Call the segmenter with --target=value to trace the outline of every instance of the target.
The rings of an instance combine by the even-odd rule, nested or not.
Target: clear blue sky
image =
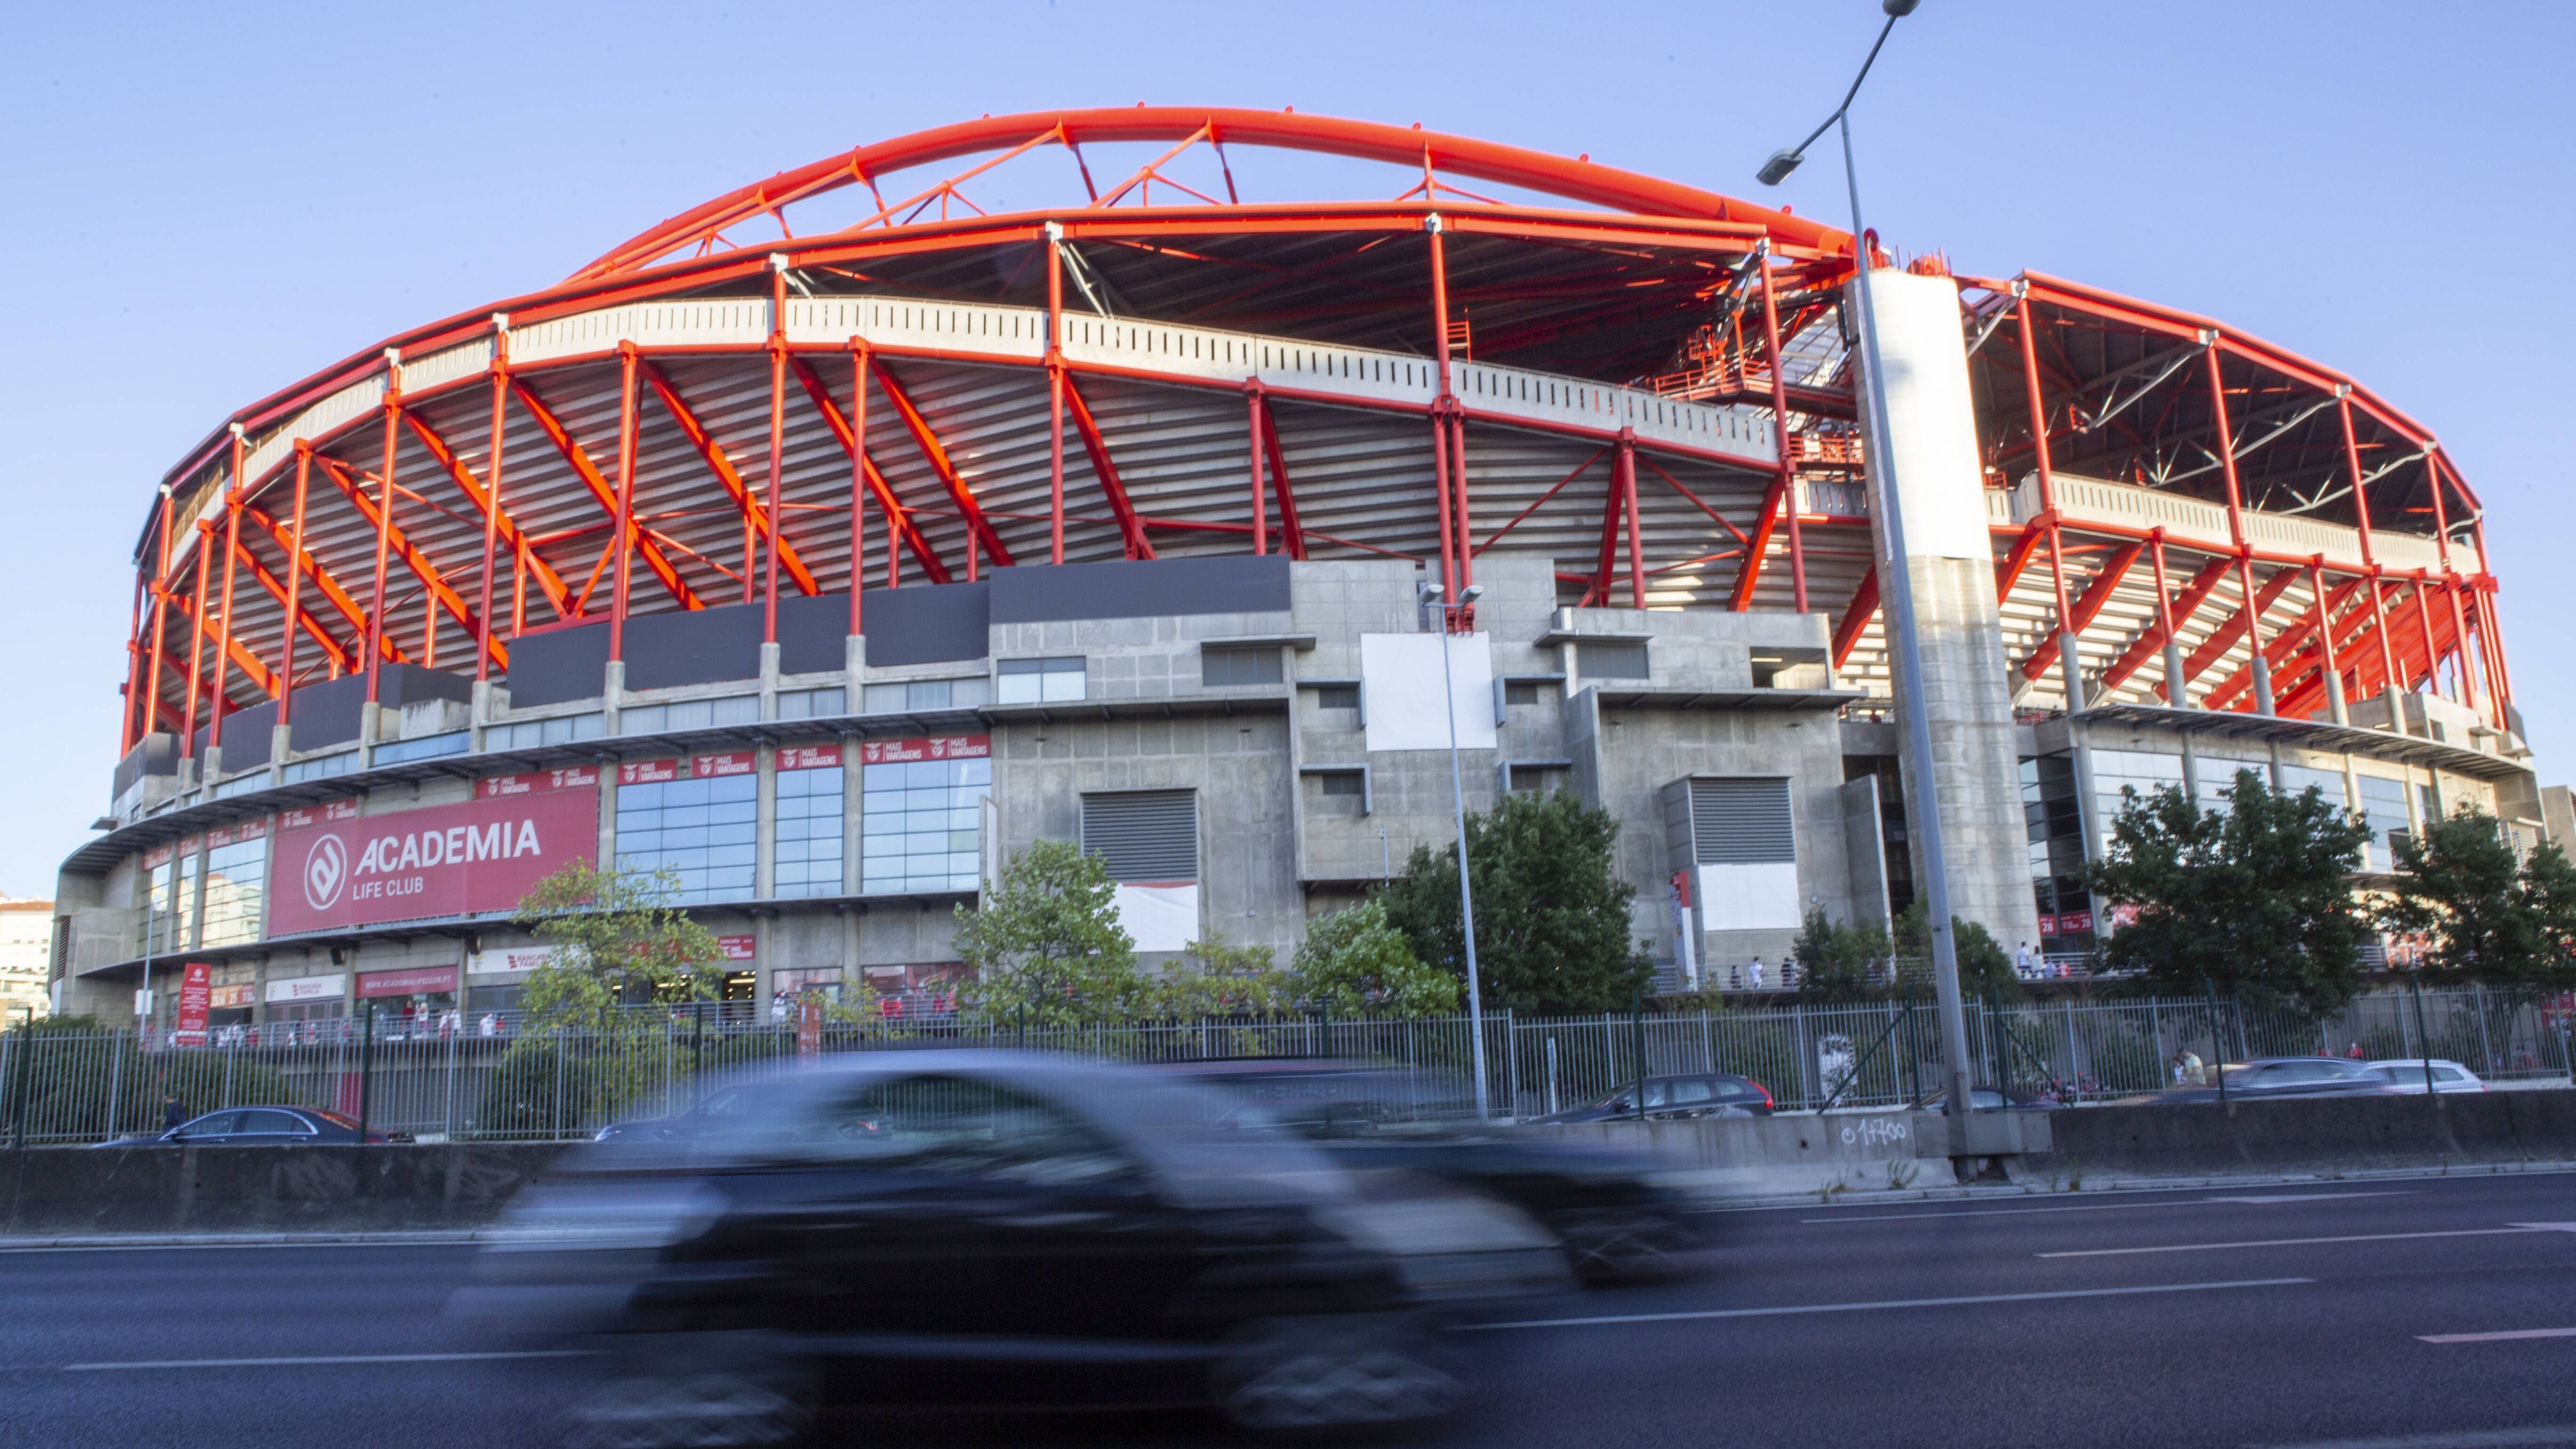
[[[406,326],[551,282],[641,227],[727,189],[844,147],[987,112],[1135,102],[1285,106],[1479,135],[1748,194],[1759,161],[1828,112],[1879,22],[1873,0],[1674,4],[1121,4],[1076,0],[888,5],[520,4],[271,7],[28,6],[12,13],[0,180],[12,202],[0,231],[0,670],[14,701],[0,716],[0,893],[40,896],[108,799],[133,540],[157,477],[231,409]],[[2520,700],[2552,781],[2576,749],[2576,689],[2559,674],[2576,608],[2563,428],[2573,310],[2565,260],[2576,94],[2564,81],[2576,17],[2565,5],[1927,0],[1894,39],[1856,112],[1870,221],[1906,250],[1942,249],[1967,272],[2048,271],[2205,313],[2356,374],[2438,432],[2486,503]],[[1769,198],[1841,222],[1838,168],[1823,156]],[[1254,160],[1237,171],[1250,191],[1300,182],[1294,163]]]

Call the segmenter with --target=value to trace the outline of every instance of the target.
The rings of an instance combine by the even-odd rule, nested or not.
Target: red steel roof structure
[[[394,659],[506,680],[512,640],[551,627],[729,603],[845,593],[856,633],[870,592],[1037,563],[1235,553],[1414,558],[1464,582],[1490,550],[1551,557],[1565,603],[1824,611],[1846,679],[1885,679],[1840,291],[1856,263],[1853,237],[1801,217],[1598,164],[1405,127],[1278,112],[1147,106],[991,117],[852,149],[708,201],[617,245],[558,284],[402,333],[245,407],[169,472],[139,536],[123,748],[159,730],[220,742],[225,713]],[[2007,643],[2027,708],[2056,704],[2059,621],[2080,636],[2101,699],[2155,702],[2165,637],[2179,638],[2199,703],[2250,710],[2253,650],[2268,658],[2281,713],[2305,719],[2326,697],[2433,684],[2508,728],[2510,690],[2475,496],[2429,430],[2339,372],[2193,314],[2029,273],[2006,281],[1958,277]],[[1375,186],[1372,200],[1258,200],[1269,152],[1312,152]],[[1053,204],[1002,203],[1039,185]]]

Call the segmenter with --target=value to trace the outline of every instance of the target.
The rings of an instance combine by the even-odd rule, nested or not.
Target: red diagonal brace
[[[1745,544],[1745,555],[1730,603],[1732,611],[1743,612],[1750,609],[1775,531],[1781,519],[1783,500],[1789,497],[1790,475],[1785,470],[1773,479],[1766,492],[1756,527]]]
[[[1836,628],[1832,642],[1832,662],[1836,669],[1843,667],[1872,616],[1878,611],[1879,589],[1874,565],[1860,581],[1850,605]]]
[[[617,494],[578,441],[532,389],[515,375],[509,382],[511,392],[582,481],[601,508],[614,518],[617,512]],[[673,597],[687,610],[705,609],[705,602],[691,589],[659,546],[629,519],[627,543],[635,548],[647,567]]]
[[[895,534],[904,541],[933,583],[946,584],[953,577],[913,521],[910,514],[853,433],[848,419],[830,394],[828,387],[801,356],[790,354],[789,364],[846,454],[862,465],[869,488],[874,492]],[[873,363],[869,371],[881,378],[884,374],[881,363]]]
[[[2025,679],[2038,680],[2058,657],[2058,632],[2071,632],[2079,636],[2094,621],[2114,590],[2144,550],[2144,542],[2132,542],[2114,554],[2071,607],[2071,620],[2049,635],[2019,668]]]
[[[2031,519],[1997,567],[1997,601],[1999,605],[2008,600],[2021,575],[2025,572],[2040,545],[2046,542],[2050,526],[2059,520],[2054,512],[2044,512]]]
[[[1141,521],[1126,490],[1095,419],[1072,376],[1068,374],[1062,379],[1065,399],[1088,456],[1121,529],[1127,558],[1149,560],[1156,557]]]
[[[463,465],[451,447],[421,419],[417,411],[406,409],[401,417],[419,441],[479,513],[492,515],[492,502],[478,479]],[[531,548],[527,553],[531,574],[559,620],[573,617],[576,613],[561,577]],[[521,531],[505,510],[494,518],[497,542],[516,556],[521,546]]]
[[[2221,658],[2244,633],[2251,620],[2270,607],[2298,576],[2297,569],[2281,569],[2258,587],[2251,608],[2242,606],[2185,659],[2186,677],[2196,678],[2212,663]]]
[[[438,606],[450,613],[470,636],[490,649],[494,661],[506,670],[508,663],[507,647],[491,639],[460,596],[418,546],[411,542],[399,524],[382,523],[389,545],[427,590]],[[346,465],[317,454],[316,461],[322,464],[326,474],[372,528],[380,526],[376,504]]]
[[[245,505],[244,517],[258,524],[292,560],[292,566],[302,570],[356,633],[357,642],[343,646],[343,656],[352,660],[363,651],[366,628],[365,612],[309,550],[297,549],[291,529],[258,507]],[[388,638],[379,637],[381,658],[390,662],[406,662],[407,656]]]
[[[956,503],[973,536],[988,557],[1007,567],[1015,562],[984,515],[971,490],[962,479],[946,451],[889,366],[880,359],[874,371],[879,386],[892,404],[924,457]]]
[[[249,679],[272,699],[278,692],[271,671],[238,641],[222,638],[215,623],[199,615],[187,593],[153,585],[155,593],[191,622],[198,639],[223,646],[221,652],[240,668]],[[208,697],[212,699],[216,676],[208,676],[206,682]]]
[[[354,665],[353,654],[336,641],[313,614],[299,602],[296,607],[296,623],[324,650],[335,670],[345,673]],[[289,592],[285,583],[279,579],[244,544],[236,542],[234,555],[249,571],[253,579],[283,607],[288,601]],[[246,505],[243,510],[246,519],[259,516]]]
[[[719,441],[708,431],[658,366],[647,360],[640,366],[644,379],[730,497],[755,534],[766,530],[766,511],[730,460]],[[804,595],[817,596],[821,591],[814,577],[782,530],[778,542],[779,564]]]
[[[2174,595],[2169,610],[2178,628],[2186,624],[2232,566],[2233,559],[2223,557],[2210,560],[2193,579]],[[2117,688],[2162,647],[2166,639],[2161,621],[2152,623],[2103,674],[2100,687],[2105,693]]]
[[[1268,397],[1264,394],[1261,402],[1263,421],[1263,441],[1281,515],[1284,544],[1291,560],[1304,561],[1307,557],[1304,535],[1299,521],[1293,488],[1280,441],[1278,425]]]
[[[2267,666],[2274,672],[2275,693],[2286,695],[2297,677],[2308,665],[2307,655],[2316,654],[2319,663],[2323,653],[2303,646],[2319,627],[2321,614],[2330,618],[2334,610],[2344,605],[2364,581],[2356,578],[2329,592],[2321,607],[2316,604],[2296,622],[2267,640],[2264,649]],[[2223,708],[2240,692],[2251,687],[2254,674],[2250,664],[2243,666],[2209,693],[2206,700],[2210,708]]]

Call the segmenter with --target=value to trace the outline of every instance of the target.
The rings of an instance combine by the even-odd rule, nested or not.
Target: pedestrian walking
[[[2346,1054],[2348,1060],[2359,1061],[2367,1060],[2363,1047],[2356,1041],[2351,1043]]]
[[[1748,970],[1751,989],[1757,991],[1764,988],[1764,963],[1758,955],[1749,965]]]
[[[2025,940],[2020,943],[2014,959],[2014,965],[2017,977],[2026,980],[2033,979],[2037,966],[2037,958],[2029,943]]]
[[[192,1117],[187,1109],[174,1094],[165,1092],[163,1099],[164,1114],[163,1127],[165,1131],[184,1125]]]

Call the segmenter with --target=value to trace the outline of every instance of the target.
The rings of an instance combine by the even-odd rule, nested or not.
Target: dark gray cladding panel
[[[630,690],[646,690],[759,678],[760,647],[764,628],[764,606],[755,603],[712,607],[701,610],[629,616],[624,632],[625,687]],[[599,692],[596,675],[589,693]]]
[[[113,797],[120,797],[146,775],[172,776],[177,773],[177,754],[175,736],[166,731],[149,734],[121,759],[115,771]]]
[[[223,770],[227,773],[262,766],[269,762],[276,709],[275,701],[265,701],[260,704],[230,711],[225,717]],[[211,742],[211,726],[196,731],[194,747],[201,760]]]
[[[866,590],[862,600],[868,664],[887,667],[982,659],[987,654],[992,595],[998,581]],[[1020,570],[1004,568],[995,575],[996,581]]]
[[[801,674],[843,670],[847,660],[845,640],[848,630],[848,596],[827,594],[812,597],[798,596],[782,597],[779,602],[780,673]]]
[[[1017,567],[995,571],[992,577],[991,623],[997,624],[1230,613],[1286,611],[1291,607],[1290,560],[1283,554]]]
[[[366,686],[364,674],[350,674],[334,680],[304,686],[294,691],[291,715],[291,748],[299,752],[355,741],[359,737]]]
[[[378,701],[388,710],[436,699],[471,703],[473,680],[469,673],[453,673],[406,663],[389,663],[380,667]]]
[[[527,708],[598,697],[602,692],[608,652],[608,624],[598,623],[523,634],[508,641],[511,659],[508,681],[512,708]]]

